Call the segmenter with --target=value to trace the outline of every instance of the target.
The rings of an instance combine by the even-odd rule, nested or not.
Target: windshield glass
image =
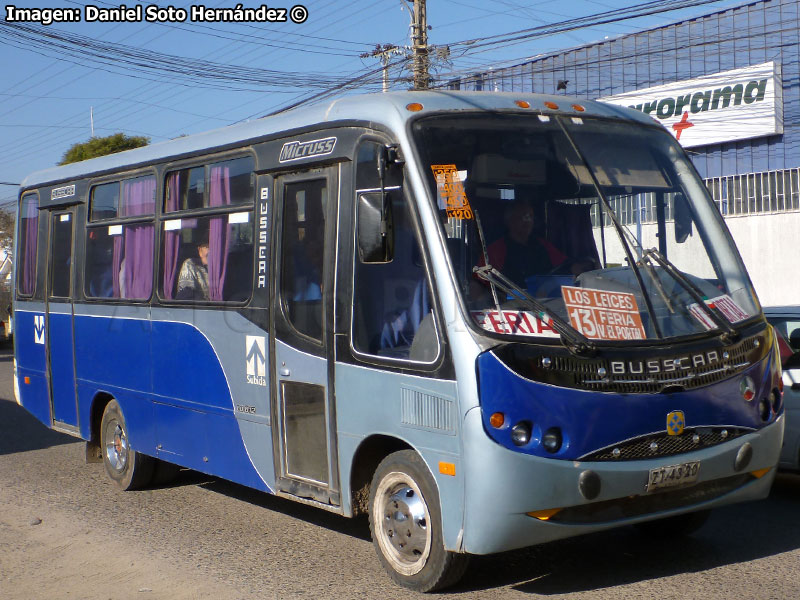
[[[556,337],[566,327],[591,340],[628,341],[654,340],[728,329],[760,311],[738,254],[718,212],[681,148],[666,131],[631,123],[589,118],[484,114],[430,117],[416,121],[412,129],[432,197],[437,203],[455,273],[467,307],[478,326],[494,333]]]

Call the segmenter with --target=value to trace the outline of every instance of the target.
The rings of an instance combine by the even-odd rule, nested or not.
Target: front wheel
[[[438,493],[435,482],[422,459],[414,451],[404,450],[392,454],[382,461],[375,472],[370,489],[369,512],[371,535],[380,561],[394,581],[405,587],[422,592],[434,591],[454,584],[461,578],[467,568],[468,556],[447,551],[444,547],[442,533],[442,523]]]
[[[103,414],[101,424],[101,446],[105,468],[109,476],[124,490],[130,490],[144,487],[149,484],[152,478],[155,462],[153,458],[141,454],[132,449],[129,444],[127,429],[122,411],[116,400],[112,400],[106,407]]]

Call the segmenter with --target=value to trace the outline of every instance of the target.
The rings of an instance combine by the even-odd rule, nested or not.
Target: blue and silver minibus
[[[529,94],[430,91],[349,97],[238,125],[35,173],[20,185],[16,252],[15,373],[18,401],[43,424],[86,440],[87,461],[103,461],[109,476],[125,490],[147,486],[170,465],[196,470],[349,517],[367,513],[377,556],[394,582],[426,592],[452,585],[466,571],[468,555],[500,552],[629,524],[651,535],[692,531],[715,506],[766,497],[774,476],[784,429],[780,367],[775,341],[731,236],[686,154],[668,132],[641,112],[600,103]]]

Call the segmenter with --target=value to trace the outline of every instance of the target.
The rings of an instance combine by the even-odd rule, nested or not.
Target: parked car
[[[778,334],[783,368],[784,394],[783,398],[786,411],[786,426],[784,440],[779,467],[787,470],[800,471],[800,306],[766,307],[764,311],[765,315]]]

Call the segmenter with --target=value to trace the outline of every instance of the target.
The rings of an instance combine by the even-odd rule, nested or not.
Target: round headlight
[[[518,446],[523,446],[529,443],[531,436],[532,424],[527,421],[520,421],[511,428],[511,439],[514,444]]]
[[[562,436],[559,428],[549,428],[542,437],[542,445],[549,453],[556,453],[561,448],[562,442]]]

